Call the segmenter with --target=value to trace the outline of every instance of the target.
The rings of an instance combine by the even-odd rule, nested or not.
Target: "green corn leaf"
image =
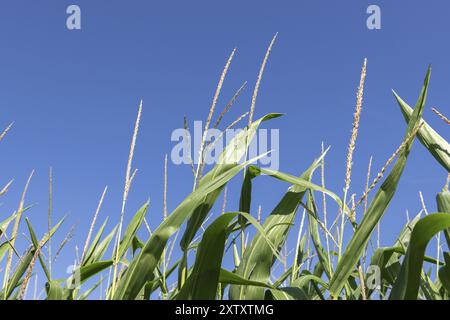
[[[309,227],[311,238],[316,251],[319,262],[321,264],[322,268],[329,279],[331,278],[331,265],[324,247],[322,246],[320,238],[318,222],[317,223],[318,218],[317,209],[315,204],[314,197],[312,191],[309,191],[307,198],[307,208],[309,213],[308,217]]]
[[[237,215],[236,213],[226,213],[217,218],[205,231],[197,251],[194,267],[189,277],[177,296],[178,300],[211,300],[215,299],[217,292],[222,261],[226,238],[227,234],[226,231],[229,224]]]
[[[53,298],[49,299],[49,297],[64,295],[59,300],[63,299],[66,300],[75,300],[77,296],[80,289],[81,285],[94,276],[100,273],[109,267],[114,263],[112,260],[100,261],[79,267],[75,268],[70,277],[65,281],[66,285],[65,287],[60,286],[62,281],[52,281],[48,282],[50,285],[49,289],[53,292],[48,291],[47,300],[54,300]],[[58,285],[61,288],[57,288]]]
[[[24,275],[28,268],[37,249],[38,248],[33,245],[22,257],[20,262],[9,281],[8,280],[8,285],[4,293],[4,298],[7,299],[10,297],[14,290],[14,289],[18,287],[23,275]],[[62,224],[66,218],[62,218],[50,231],[51,232],[46,233],[43,237],[39,242],[44,246]]]
[[[250,161],[239,165],[230,165],[228,170],[214,178],[208,183],[201,186],[190,194],[159,226],[154,232],[146,244],[139,253],[133,260],[124,276],[120,280],[116,291],[113,297],[115,299],[135,299],[147,281],[153,281],[154,271],[159,262],[164,249],[168,240],[180,227],[204,199],[204,195],[221,188],[251,162],[257,159],[251,159]]]
[[[443,191],[437,194],[436,198],[438,211],[440,212],[444,212],[450,214],[450,193],[448,190],[444,189]],[[445,237],[449,250],[450,248],[450,229],[448,228],[444,230],[444,233]]]
[[[0,262],[2,261],[7,251],[10,246],[9,242],[5,242],[1,244],[0,245]]]
[[[259,282],[267,283],[269,279],[271,268],[274,262],[274,256],[268,243],[273,243],[276,248],[281,248],[285,241],[289,230],[293,222],[301,200],[306,192],[307,187],[299,185],[289,187],[288,191],[268,217],[264,221],[263,228],[268,236],[270,242],[264,241],[262,234],[256,234],[252,241],[245,251],[241,262],[236,272],[236,274],[246,279]],[[234,285],[230,287],[230,295],[231,299],[264,299],[264,290],[260,288]],[[308,170],[302,175],[302,179],[292,177],[294,181],[300,180],[310,186],[309,181],[315,169],[320,165],[321,158],[314,162]],[[264,170],[251,166],[247,169],[252,171],[252,176],[258,175]],[[270,172],[274,175],[281,174],[276,172]]]
[[[236,135],[225,148],[218,159],[218,164],[199,181],[198,187],[211,182],[217,176],[228,170],[230,163],[237,163],[247,153],[248,144],[254,137],[258,129],[262,122],[282,116],[279,114],[269,114],[254,122]],[[183,252],[183,260],[179,269],[178,282],[180,286],[183,283],[187,265],[187,252],[192,241],[205,220],[205,219],[215,203],[223,188],[218,188],[212,192],[204,195],[204,198],[199,203],[190,217],[189,217],[185,231],[180,242],[180,246]]]
[[[248,280],[236,274],[224,269],[221,269],[220,273],[219,282],[225,285],[237,285],[254,286],[266,288],[272,288],[274,287],[269,284],[268,284],[261,282],[256,281]]]
[[[265,293],[265,300],[310,300],[306,292],[304,292],[301,288],[295,287],[283,287],[285,288],[273,289],[268,289]]]
[[[65,300],[70,299],[71,295],[70,291],[65,288],[62,287],[59,280],[53,280],[48,282],[47,282],[45,287],[46,289],[47,296],[46,300]]]
[[[391,292],[390,299],[393,300],[408,300],[417,299],[421,280],[422,267],[426,248],[430,240],[438,233],[450,227],[450,215],[445,213],[438,213],[434,214],[431,214],[422,219],[416,224],[412,233],[410,243],[398,277]]]
[[[445,266],[440,269],[439,272],[439,278],[442,284],[442,285],[447,291],[450,295],[450,254],[447,252],[444,253]]]
[[[255,167],[256,166],[250,166],[253,171],[255,175],[265,175],[270,176],[279,180],[287,182],[299,187],[303,188],[307,190],[322,192],[328,196],[333,200],[340,206],[342,206],[342,200],[333,192],[327,189],[323,189],[322,187],[311,182],[304,178],[300,178],[284,173],[277,171]],[[344,210],[349,214],[350,210],[346,205]]]
[[[95,283],[92,287],[87,290],[82,294],[80,296],[78,299],[79,300],[85,300],[91,295],[93,291],[97,289],[99,286],[104,280],[102,277],[100,280]]]
[[[377,266],[381,272],[381,279],[384,284],[381,289],[384,294],[386,289],[394,284],[401,269],[401,259],[405,254],[410,241],[411,233],[415,225],[420,220],[421,214],[420,212],[416,217],[406,224],[392,247],[384,247],[376,249],[372,256],[370,266]],[[374,290],[367,290],[367,295],[370,297]]]
[[[136,251],[144,247],[145,243],[140,240],[137,236],[134,236],[132,243],[132,253],[134,257]]]
[[[292,286],[300,287],[304,287],[310,283],[314,283],[319,284],[323,287],[328,289],[328,285],[323,279],[316,275],[311,274],[307,274],[300,277],[295,281],[293,282]]]
[[[256,176],[251,169],[252,168],[249,168],[245,171],[243,183],[241,188],[241,192],[239,202],[239,211],[243,212],[250,213],[251,205],[252,183],[252,179],[256,177]],[[244,216],[239,216],[238,218],[238,222],[241,227],[241,232],[245,231],[246,224],[246,220],[242,217]]]
[[[426,274],[426,273],[422,271],[421,277],[420,288],[421,291],[426,300],[442,300],[442,297],[439,291],[439,290],[435,284],[431,279],[430,274]]]
[[[138,211],[128,225],[124,233],[121,241],[119,247],[119,260],[123,257],[132,244],[133,238],[137,233],[143,222],[147,211],[149,206],[149,201],[147,201]],[[116,252],[116,250],[113,251]]]
[[[442,137],[429,125],[422,119],[423,125],[418,132],[417,136],[419,140],[428,150],[435,159],[450,173],[450,146],[448,142]],[[413,113],[413,109],[394,92],[396,98],[406,122],[409,122]]]
[[[24,275],[29,265],[30,264],[35,252],[35,250],[34,245],[32,248],[28,249],[28,250],[24,255],[21,260],[21,261],[15,270],[12,276],[8,282],[8,288],[5,290],[4,295],[4,299],[8,299],[11,295],[14,289],[19,286],[19,280],[20,282],[23,275]]]
[[[38,248],[39,245],[38,240],[32,227],[28,219],[26,218],[25,218],[32,242],[34,247],[37,248]],[[47,267],[43,259],[41,254],[39,254],[38,258],[43,269],[45,274],[48,281],[51,281],[51,276]]]
[[[246,128],[237,134],[224,149],[218,160],[218,164],[209,172],[203,177],[199,183],[199,187],[210,182],[217,176],[228,170],[228,166],[226,164],[237,162],[245,155],[247,147],[247,141],[250,142],[255,135],[261,123],[281,116],[281,114],[277,114],[269,114],[252,123],[251,128]],[[186,251],[195,235],[203,223],[207,215],[210,211],[218,197],[223,189],[218,189],[206,195],[192,215],[189,220],[182,238],[180,244],[183,251]]]
[[[108,219],[108,217],[101,226],[99,230],[96,234],[94,238],[91,243],[91,245],[83,258],[81,265],[85,265],[93,262],[92,256],[97,247],[98,243],[99,243],[107,223]]]
[[[147,282],[147,283],[144,287],[143,294],[143,298],[145,299],[149,299],[151,294],[159,288],[161,287],[162,283],[162,279],[161,275],[159,275],[154,280]],[[167,279],[177,268],[180,265],[181,259],[176,262],[166,271],[165,278]]]
[[[115,226],[112,230],[95,248],[89,260],[88,264],[94,263],[100,261],[104,256],[116,232],[117,228],[117,226]]]
[[[6,219],[4,221],[0,222],[0,236],[2,236],[8,227],[11,222],[11,221],[18,215],[14,214],[12,215]]]
[[[406,164],[407,159],[413,143],[411,139],[400,154],[392,170],[375,195],[360,224],[347,246],[337,266],[330,284],[330,293],[335,299],[339,296],[349,277],[363,253],[373,231],[385,212],[396,191],[397,186]],[[423,88],[411,118],[405,135],[405,139],[410,135],[419,122],[424,109],[427,94],[431,68],[429,68],[425,78]]]
[[[84,266],[79,269],[80,279],[80,284],[82,284],[92,277],[106,269],[112,265],[113,261],[112,260],[109,260],[105,261],[100,261]]]

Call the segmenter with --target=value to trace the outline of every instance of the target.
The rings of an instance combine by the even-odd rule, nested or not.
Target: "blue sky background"
[[[52,165],[54,173],[54,220],[69,212],[69,218],[54,241],[55,248],[73,223],[79,222],[76,234],[54,266],[55,276],[64,276],[67,264],[72,264],[76,245],[82,250],[92,215],[105,184],[109,188],[99,220],[110,217],[109,229],[119,218],[124,177],[132,131],[140,98],[145,101],[134,164],[139,170],[132,188],[126,212],[126,220],[150,197],[151,203],[148,219],[154,227],[162,219],[163,159],[174,145],[170,140],[171,131],[183,126],[183,114],[192,120],[205,120],[223,66],[233,48],[237,50],[218,104],[219,111],[244,81],[248,81],[247,88],[225,119],[228,124],[249,108],[253,88],[265,50],[273,35],[279,33],[264,75],[256,107],[256,118],[273,111],[288,114],[267,124],[267,128],[280,128],[280,171],[297,174],[303,171],[320,152],[321,141],[332,147],[326,161],[327,186],[342,195],[347,144],[350,134],[360,70],[364,57],[368,58],[366,87],[352,179],[352,191],[361,194],[370,155],[374,156],[373,170],[377,172],[401,142],[406,126],[390,90],[394,89],[413,106],[419,93],[428,64],[433,63],[433,73],[424,118],[446,138],[448,127],[430,111],[433,105],[448,115],[450,75],[450,46],[447,40],[449,3],[442,1],[193,1],[40,1],[4,0],[0,6],[0,126],[5,127],[14,120],[14,127],[1,144],[1,185],[15,179],[10,191],[2,200],[2,219],[16,209],[27,178],[32,168],[36,171],[25,202],[36,206],[26,213],[41,236],[46,230],[48,169]],[[420,210],[419,191],[423,192],[429,211],[435,211],[435,195],[443,186],[447,174],[419,143],[415,144],[397,193],[382,222],[382,245],[391,245],[404,223],[407,208],[412,215]],[[176,207],[192,188],[192,177],[189,166],[173,166],[169,167],[168,211]],[[266,216],[285,192],[287,185],[265,177],[255,180],[253,209],[260,203]],[[82,12],[82,31],[69,31],[66,27],[66,7],[71,4],[80,5]],[[382,29],[374,31],[366,28],[366,9],[369,4],[378,4],[382,11]],[[228,209],[238,209],[237,192],[229,192]],[[229,188],[238,188],[242,179],[236,178]]]

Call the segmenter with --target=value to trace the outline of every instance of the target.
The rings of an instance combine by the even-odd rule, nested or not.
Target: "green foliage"
[[[53,278],[44,249],[46,244],[61,226],[62,220],[39,240],[30,220],[25,218],[31,246],[21,256],[11,242],[8,230],[16,215],[12,215],[0,223],[0,264],[8,252],[13,255],[16,262],[9,276],[5,276],[0,295],[1,299],[21,299],[31,277],[39,267],[46,277],[45,293],[48,300],[82,300],[91,298],[101,290],[101,296],[108,299],[141,300],[151,299],[156,295],[163,299],[240,299],[257,300],[392,299],[450,299],[450,193],[447,186],[436,197],[438,213],[424,216],[420,213],[406,224],[393,244],[385,247],[374,247],[374,233],[394,197],[416,136],[447,173],[450,167],[449,144],[422,119],[428,91],[431,69],[429,67],[416,106],[412,108],[394,92],[395,98],[408,125],[393,167],[379,187],[375,186],[374,193],[364,210],[353,202],[345,204],[338,194],[314,182],[314,172],[323,165],[328,149],[299,176],[258,167],[252,164],[263,155],[246,161],[248,146],[260,126],[266,121],[276,118],[281,114],[269,114],[255,121],[241,131],[226,147],[215,166],[200,178],[193,191],[152,231],[147,225],[146,216],[150,206],[147,201],[129,221],[123,234],[117,235],[118,226],[109,227],[107,218],[93,235],[72,273],[66,278]],[[289,187],[270,213],[257,220],[251,208],[259,195],[254,192],[253,184],[265,180],[264,188],[270,188],[274,179],[288,183]],[[242,172],[243,176],[237,212],[219,213],[217,201],[225,186]],[[429,241],[440,232],[444,233],[447,246],[442,259],[440,254],[435,258],[425,255]],[[348,234],[339,235],[339,225],[325,220],[326,198],[338,211],[332,220],[338,220],[342,215],[350,225]],[[340,235],[346,239],[342,255],[336,253],[337,239]],[[296,246],[288,251],[289,235],[297,238]],[[119,270],[112,287],[111,271],[115,266]],[[362,211],[358,221],[347,219],[358,211]],[[225,263],[225,256],[234,260],[234,268]],[[425,272],[424,265],[433,267],[436,273]],[[293,234],[294,226],[298,226],[298,234]],[[111,246],[112,239],[116,236],[118,241]],[[179,244],[181,253],[173,249]],[[180,232],[181,242],[176,241]],[[367,261],[369,268],[364,270]]]

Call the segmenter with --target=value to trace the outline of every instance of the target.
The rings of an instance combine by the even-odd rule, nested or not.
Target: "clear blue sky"
[[[280,33],[266,69],[256,107],[256,118],[272,111],[288,114],[267,124],[269,128],[280,128],[280,158],[282,171],[297,174],[304,170],[319,153],[321,141],[332,146],[326,162],[327,185],[341,195],[343,186],[346,150],[350,133],[360,69],[364,58],[368,57],[368,71],[360,132],[356,148],[352,191],[360,194],[363,187],[369,156],[374,155],[373,171],[377,171],[400,143],[405,129],[405,123],[391,93],[392,88],[411,104],[415,104],[428,63],[432,63],[433,71],[425,119],[446,138],[448,127],[431,112],[433,105],[449,115],[450,45],[447,39],[450,4],[444,1],[189,1],[61,1],[5,1],[0,4],[0,126],[5,127],[14,120],[14,127],[1,144],[1,185],[15,178],[10,191],[2,200],[2,217],[9,215],[17,206],[28,175],[32,169],[37,170],[25,202],[36,205],[27,214],[41,236],[46,230],[48,168],[52,165],[54,173],[54,220],[68,212],[70,216],[54,242],[55,247],[73,223],[80,221],[76,234],[54,268],[57,276],[64,275],[66,266],[73,261],[75,244],[82,248],[92,215],[105,184],[110,187],[99,219],[119,220],[123,183],[130,141],[139,101],[145,100],[134,164],[139,170],[132,189],[126,212],[127,219],[150,197],[152,201],[148,218],[155,227],[162,217],[163,158],[173,145],[170,140],[171,131],[182,126],[185,113],[190,120],[205,120],[223,66],[233,47],[238,49],[217,106],[220,110],[239,86],[247,79],[249,86],[224,120],[230,122],[249,108],[254,83],[268,43],[275,33]],[[406,208],[412,215],[420,210],[419,191],[423,192],[430,212],[435,210],[434,196],[444,184],[446,173],[419,143],[415,143],[410,159],[399,186],[399,190],[382,222],[382,244],[390,245],[404,223]],[[190,167],[169,166],[168,204],[171,212],[192,188]],[[264,215],[269,213],[288,185],[261,178],[255,182],[254,210],[261,203]],[[66,27],[66,7],[71,4],[80,5],[82,12],[82,31],[69,31]],[[374,31],[366,28],[366,9],[369,4],[378,4],[382,11],[382,29]],[[238,194],[231,192],[227,208],[237,210]],[[238,188],[241,178],[231,185]]]

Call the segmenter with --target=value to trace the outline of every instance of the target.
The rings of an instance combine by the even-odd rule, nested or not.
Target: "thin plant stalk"
[[[33,300],[37,300],[37,296],[38,280],[38,275],[36,274],[35,276],[34,287]]]
[[[164,179],[163,206],[163,220],[164,222],[167,218],[167,187],[168,183],[167,174],[167,154],[165,155],[164,164]],[[163,268],[162,277],[163,284],[166,285],[166,247],[164,247],[162,259],[162,264]]]
[[[200,146],[199,153],[199,159],[196,170],[194,183],[193,190],[195,190],[200,179],[200,169],[202,165],[204,147],[211,120],[215,110],[216,106],[223,84],[230,65],[236,51],[236,47],[230,55],[226,64],[223,70],[217,86],[215,94],[213,98],[212,104],[205,125],[203,135]]]
[[[358,267],[358,272],[360,280],[361,294],[363,300],[367,300],[365,284],[364,275],[363,270],[361,264]]]
[[[110,297],[113,297],[116,289],[117,276],[117,272],[118,264],[120,259],[119,254],[119,248],[124,216],[125,211],[125,207],[127,200],[129,191],[134,174],[131,177],[131,171],[132,163],[136,141],[141,117],[143,101],[141,100],[136,121],[130,149],[126,173],[123,196],[121,212],[119,225],[118,230],[116,237],[116,247],[113,262],[113,269],[114,269],[112,281],[111,293]]]
[[[50,233],[52,223],[51,214],[52,216],[53,202],[52,198],[53,196],[53,176],[52,167],[50,167],[49,170],[49,188],[48,209],[48,232]],[[48,255],[49,273],[51,277],[52,271],[52,247],[51,238],[49,238],[48,243]]]
[[[440,117],[443,121],[449,125],[450,125],[450,120],[439,111],[435,108],[432,108],[432,111]]]
[[[258,94],[262,78],[267,62],[273,46],[276,40],[278,34],[277,32],[271,41],[267,50],[261,66],[259,72],[252,97],[252,99],[249,117],[248,122],[248,127],[252,124],[254,112],[256,104],[256,101]]]
[[[371,155],[369,162],[367,172],[365,188],[365,193],[367,193],[369,189],[369,183],[371,175],[371,170],[373,158]],[[367,209],[367,203],[368,205],[367,197],[365,197],[364,200],[364,214],[366,213]]]
[[[57,250],[53,259],[54,263],[56,261],[59,256],[59,255],[63,249],[69,242],[73,237],[75,233],[76,228],[79,222],[77,221],[78,222],[72,225],[72,226],[66,235],[63,240],[60,244],[58,250]]]
[[[168,158],[166,153],[164,160],[164,182],[163,201],[163,215],[164,221],[167,217],[167,182],[168,184],[167,177],[167,166]]]
[[[366,178],[365,188],[364,193],[368,192],[370,179],[371,175],[371,170],[373,157],[371,156],[369,160],[369,161]],[[364,208],[363,215],[365,215],[366,214],[368,202],[366,197],[364,200]],[[363,261],[364,269],[366,264],[367,248],[366,249],[363,257]],[[377,225],[377,230],[379,227],[379,222]]]
[[[0,141],[3,140],[3,139],[8,132],[10,130],[14,123],[11,123],[0,135]]]
[[[3,196],[5,193],[6,195],[6,193],[13,182],[15,180],[11,179],[0,191],[0,196]]]
[[[190,146],[190,137],[189,130],[188,121],[186,116],[184,116],[184,127],[185,133],[187,132],[186,136],[185,137],[187,145]],[[195,170],[194,165],[190,152],[189,153],[189,159],[188,159],[190,164],[191,170],[194,177],[195,179]]]
[[[323,210],[324,220],[324,226],[328,231],[327,214],[327,210],[326,195],[324,191],[325,189],[325,161],[323,155],[325,151],[324,148],[324,144],[322,141],[321,148],[322,155],[321,164],[321,175],[322,197]],[[328,232],[325,232],[326,246],[328,258],[328,261],[331,262],[331,257]],[[329,273],[331,277],[332,275],[332,267],[330,262],[329,265]]]
[[[21,220],[24,210],[25,197],[28,190],[29,185],[34,174],[34,170],[33,169],[29,176],[24,189],[22,195],[17,212],[17,214],[13,228],[12,234],[10,242],[11,247],[9,251],[6,264],[5,269],[3,284],[3,289],[5,293],[8,286],[9,276],[10,271],[12,262],[13,250],[17,236]]]
[[[356,208],[357,207],[367,198],[369,194],[375,187],[381,179],[382,179],[385,172],[389,166],[395,159],[404,149],[408,144],[414,138],[418,131],[422,128],[423,124],[422,122],[421,124],[417,125],[413,130],[405,139],[390,157],[386,162],[380,171],[374,179],[371,185],[370,186],[360,199],[356,202],[354,207],[350,211],[354,212]]]
[[[356,145],[356,140],[358,135],[360,119],[362,108],[362,104],[364,88],[364,84],[366,76],[367,59],[364,59],[357,95],[356,109],[354,114],[354,118],[352,132],[348,148],[346,167],[345,184],[344,190],[343,205],[341,209],[341,221],[339,242],[338,251],[338,259],[340,260],[342,253],[342,249],[344,233],[345,217],[345,207],[347,196],[349,190],[351,178],[351,173],[353,162],[353,155]]]
[[[85,243],[82,255],[81,261],[84,261],[85,256],[87,252],[90,241],[95,225],[97,218],[99,213],[105,196],[108,188],[109,187],[105,186],[93,217],[90,227]]]
[[[260,87],[263,74],[269,57],[273,46],[277,38],[278,33],[276,33],[272,39],[269,45],[262,63],[259,72],[257,80],[254,89],[252,97],[248,122],[248,129],[251,126],[256,105],[256,102]],[[241,255],[244,255],[245,248],[245,244],[244,227],[241,230]],[[249,147],[247,147],[245,152],[244,161],[246,161],[248,156],[247,152]],[[248,146],[248,140],[246,138],[246,146]]]
[[[26,290],[27,290],[29,281],[32,275],[32,272],[39,256],[46,239],[43,239],[38,245],[30,263],[27,270],[25,277],[19,290],[18,298],[19,300],[23,300]]]
[[[291,283],[296,280],[298,271],[297,267],[298,263],[298,254],[301,238],[301,237],[303,233],[303,228],[306,215],[306,209],[304,209],[303,212],[300,224],[299,229],[297,236],[296,250],[295,252],[294,263],[292,267],[291,282]]]
[[[226,212],[227,196],[227,186],[225,186],[224,189],[223,200],[221,214],[224,214]]]
[[[247,83],[247,81],[245,81],[242,86],[238,89],[229,102],[220,114],[213,127],[213,128],[217,129],[222,119],[232,106],[237,99],[241,94],[245,87]]]

